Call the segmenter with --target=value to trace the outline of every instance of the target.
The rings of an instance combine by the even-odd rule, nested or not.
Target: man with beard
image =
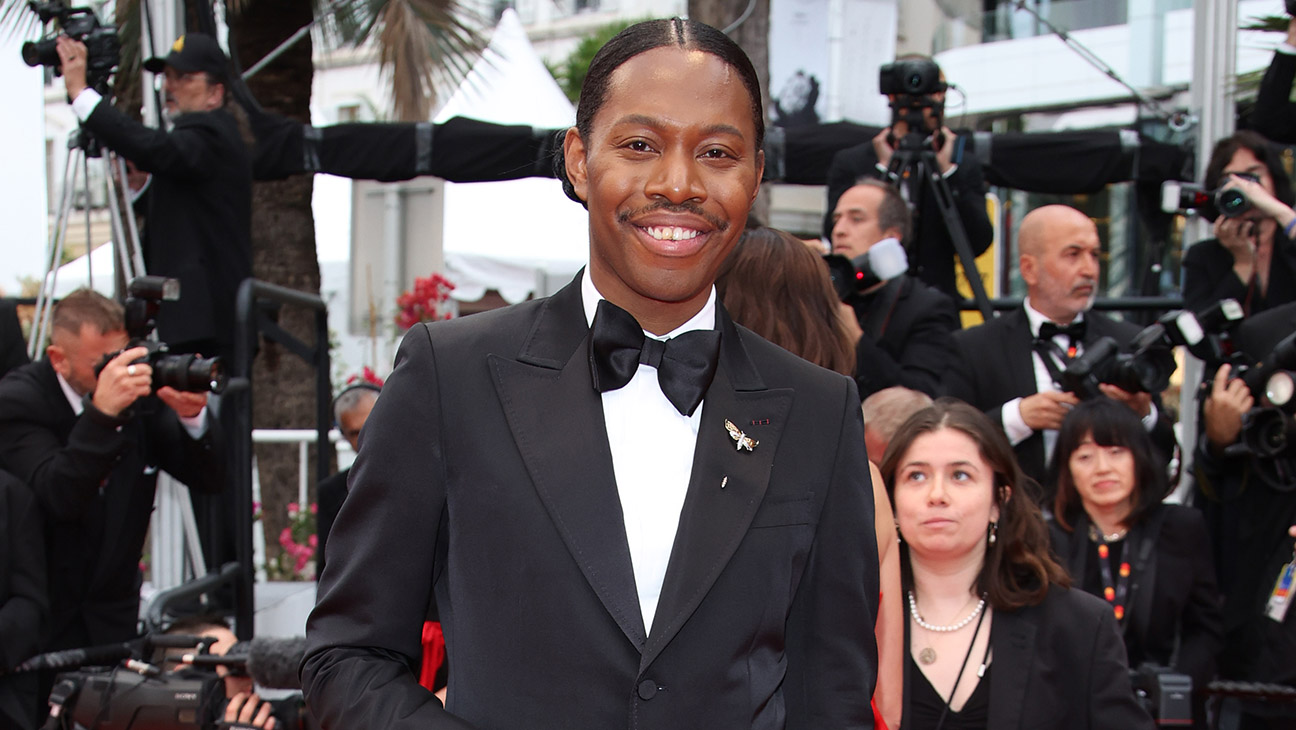
[[[179,38],[165,57],[145,60],[146,70],[164,74],[165,107],[172,127],[169,131],[149,128],[123,114],[86,84],[86,45],[63,35],[57,45],[68,96],[83,127],[95,135],[99,141],[153,176],[146,187],[147,213],[143,244],[146,272],[181,280],[181,301],[163,307],[158,317],[158,335],[175,352],[197,352],[229,358],[232,354],[237,287],[251,272],[250,216],[252,170],[245,115],[229,95],[229,61],[215,39],[202,33],[189,33]]]
[[[1080,211],[1063,205],[1046,205],[1024,216],[1019,229],[1019,268],[1028,290],[1023,306],[979,326],[953,334],[964,367],[948,368],[943,383],[944,392],[980,408],[1004,429],[1026,474],[1051,491],[1044,477],[1062,419],[1079,400],[1075,394],[1061,390],[1057,381],[1068,363],[1103,336],[1112,337],[1123,348],[1141,329],[1090,310],[1097,290],[1100,268],[1101,245],[1095,223]],[[1166,461],[1174,454],[1175,442],[1169,419],[1165,418],[1153,394],[1128,392],[1103,383],[1102,394],[1125,403],[1140,416]]]

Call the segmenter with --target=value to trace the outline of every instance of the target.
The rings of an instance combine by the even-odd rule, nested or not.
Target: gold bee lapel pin
[[[730,421],[726,419],[725,426],[729,434],[736,444],[736,450],[740,450],[745,449],[752,452],[759,443],[759,441],[748,436]]]

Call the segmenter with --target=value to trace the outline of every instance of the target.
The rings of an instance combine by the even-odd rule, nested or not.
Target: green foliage
[[[580,90],[594,55],[612,38],[626,28],[648,18],[640,18],[613,22],[599,28],[587,35],[565,59],[555,66],[549,67],[565,94],[574,104],[578,102]]]

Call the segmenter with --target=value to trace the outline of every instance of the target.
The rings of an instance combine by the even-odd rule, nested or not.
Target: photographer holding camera
[[[1195,453],[1196,503],[1204,514],[1211,537],[1219,587],[1222,594],[1225,646],[1219,658],[1220,678],[1250,682],[1279,683],[1296,687],[1296,611],[1289,610],[1292,590],[1280,580],[1294,559],[1292,538],[1296,536],[1296,497],[1296,452],[1289,440],[1283,452],[1262,457],[1250,452],[1245,444],[1255,441],[1253,416],[1265,401],[1265,378],[1252,375],[1267,370],[1225,363],[1217,366],[1212,380],[1203,386],[1207,394],[1201,406],[1201,436]],[[1296,357],[1290,337],[1296,330],[1296,302],[1271,309],[1242,321],[1232,336],[1235,349],[1245,359],[1288,370],[1296,367]],[[1260,717],[1257,707],[1244,708],[1243,728],[1290,727],[1291,718]],[[1296,433],[1289,410],[1284,416],[1286,436]]]
[[[851,262],[847,272],[831,266],[836,280],[848,285],[837,293],[851,313],[846,318],[856,352],[854,376],[862,399],[896,384],[936,397],[946,369],[955,362],[956,354],[951,333],[960,328],[953,302],[945,294],[903,273],[906,261],[902,242],[906,239],[910,221],[908,208],[895,187],[879,180],[865,178],[842,194],[833,212],[832,253]]]
[[[244,112],[229,94],[229,61],[214,38],[201,33],[189,33],[179,38],[165,57],[145,60],[144,69],[164,75],[165,107],[173,128],[169,131],[150,128],[126,116],[87,84],[87,45],[64,35],[58,38],[56,48],[69,99],[81,125],[105,145],[153,176],[146,189],[148,210],[142,245],[147,273],[180,279],[185,298],[182,305],[162,311],[158,327],[160,337],[178,352],[196,352],[228,358],[232,357],[236,293],[241,281],[251,276],[251,137]]]
[[[957,135],[944,125],[944,104],[947,86],[939,66],[924,56],[906,56],[883,68],[882,92],[888,94],[893,112],[893,122],[869,142],[839,151],[831,162],[827,176],[828,196],[823,235],[832,238],[833,218],[840,196],[863,176],[873,176],[901,186],[906,200],[918,208],[913,212],[914,230],[908,245],[911,274],[951,297],[958,297],[954,263],[957,252],[936,200],[924,200],[920,187],[924,181],[893,173],[891,167],[897,152],[922,156],[947,183],[973,257],[982,254],[992,242],[994,232],[986,212],[984,178],[979,160],[967,150],[968,137]],[[906,93],[891,93],[889,87],[897,87]],[[898,77],[901,81],[889,83],[885,79]]]
[[[92,290],[80,289],[63,298],[53,309],[51,340],[44,359],[16,369],[0,381],[0,465],[28,484],[36,497],[44,521],[52,631],[47,650],[60,650],[127,641],[137,635],[141,553],[152,512],[158,468],[163,469],[196,490],[218,492],[223,484],[217,439],[206,409],[207,394],[155,386],[154,368],[141,360],[149,351],[144,347],[130,347],[122,306]]]
[[[1249,315],[1296,299],[1296,212],[1291,207],[1296,201],[1289,178],[1274,147],[1254,131],[1240,131],[1216,143],[1207,167],[1204,183],[1209,191],[1237,190],[1242,196],[1203,212],[1208,219],[1213,217],[1215,238],[1201,241],[1187,248],[1182,258],[1184,307],[1199,312],[1223,299],[1235,298]]]
[[[1018,235],[1020,273],[1027,286],[1027,296],[1021,307],[986,323],[954,334],[960,365],[946,370],[943,393],[963,400],[984,411],[1005,430],[1025,474],[1046,487],[1045,505],[1051,504],[1052,495],[1046,483],[1046,465],[1051,456],[1063,418],[1080,400],[1080,395],[1062,390],[1060,384],[1066,367],[1108,336],[1123,349],[1141,332],[1137,326],[1090,311],[1098,289],[1101,245],[1095,223],[1081,211],[1062,205],[1049,205],[1030,211],[1022,220]],[[1164,465],[1172,456],[1176,445],[1171,424],[1157,405],[1157,395],[1145,392],[1131,392],[1103,382],[1095,390],[1130,407],[1143,421]]]

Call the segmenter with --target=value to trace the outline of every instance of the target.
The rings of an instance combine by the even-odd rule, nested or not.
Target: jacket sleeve
[[[220,429],[219,420],[213,416],[210,408],[206,411],[207,425],[206,431],[200,439],[194,439],[179,421],[174,411],[157,402],[155,412],[148,425],[151,454],[158,465],[192,490],[207,493],[221,492],[225,484],[225,472],[224,445],[226,436]]]
[[[164,174],[178,179],[199,180],[205,179],[221,166],[221,150],[226,149],[212,115],[225,113],[221,111],[183,115],[170,132],[148,127],[128,117],[106,100],[100,102],[84,123],[86,127],[97,135],[106,146],[133,162],[138,168],[147,172]]]
[[[365,438],[351,473],[351,488],[330,535],[330,558],[319,584],[318,601],[306,624],[307,648],[301,674],[304,695],[312,713],[324,727],[344,728],[433,729],[470,728],[468,724],[446,712],[435,696],[418,685],[416,664],[421,652],[421,629],[432,596],[440,521],[446,508],[446,483],[435,354],[425,325],[408,332],[397,355],[397,364],[365,427]]]
[[[1247,294],[1247,283],[1241,281],[1232,269],[1233,257],[1213,238],[1194,244],[1185,251],[1182,261],[1182,283],[1184,307],[1195,313],[1224,299],[1233,298],[1243,303]]]
[[[9,576],[0,576],[0,674],[38,652],[48,627],[48,606],[42,521],[35,501],[25,486],[6,473],[0,473],[0,530],[0,543],[8,557],[0,557],[0,566],[7,565],[10,571]]]
[[[1274,57],[1261,80],[1251,117],[1253,128],[1270,140],[1284,144],[1296,144],[1296,105],[1290,99],[1293,83],[1296,78],[1296,55],[1275,52]]]
[[[942,379],[957,359],[952,333],[958,329],[958,322],[952,302],[942,294],[938,299],[909,298],[909,306],[918,308],[913,325],[907,329],[899,357],[894,357],[868,335],[861,336],[856,345],[856,380],[863,396],[897,385],[920,391],[934,398],[940,394]]]
[[[19,387],[8,387],[0,395],[0,452],[0,463],[31,488],[44,512],[55,521],[77,520],[97,496],[99,487],[108,476],[128,442],[119,428],[122,422],[100,413],[90,406],[77,418],[64,444],[50,421],[50,414],[38,412],[49,407],[44,401],[19,392]],[[8,380],[8,386],[26,385],[27,381]]]
[[[1098,625],[1092,633],[1086,677],[1088,703],[1089,730],[1108,730],[1112,728],[1135,730],[1152,730],[1155,726],[1153,720],[1135,698],[1127,663],[1126,650],[1113,614],[1105,604],[1098,613]]]
[[[871,478],[863,445],[863,425],[855,384],[848,380],[842,403],[843,417],[831,484],[827,488],[813,545],[787,620],[787,673],[784,686],[787,709],[787,730],[861,729],[874,727],[870,702],[877,675],[877,648],[873,628],[878,606],[879,574]],[[843,684],[845,676],[853,680]]]

